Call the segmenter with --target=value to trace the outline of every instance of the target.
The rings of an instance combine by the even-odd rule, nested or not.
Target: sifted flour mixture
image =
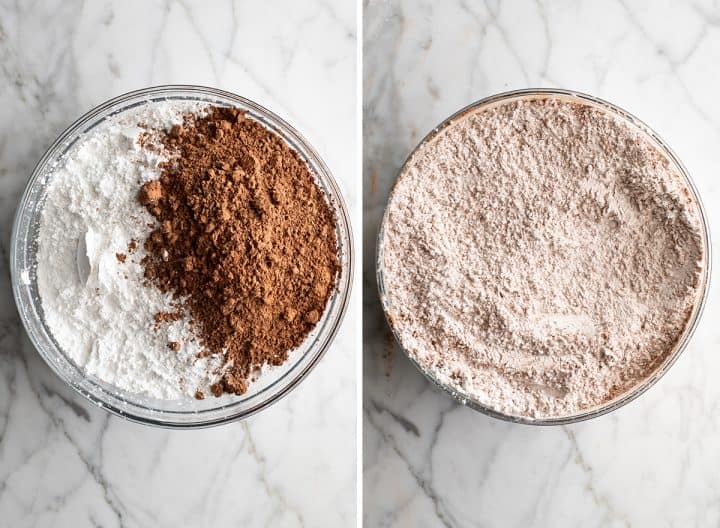
[[[626,121],[589,105],[550,98],[509,102],[463,115],[418,149],[406,163],[390,199],[384,222],[380,261],[389,317],[406,351],[441,382],[456,389],[462,395],[504,413],[524,417],[564,417],[599,406],[631,390],[655,371],[676,346],[700,297],[705,250],[700,211],[677,167],[641,132]]]
[[[202,113],[203,108],[196,103],[149,104],[105,121],[84,136],[62,165],[52,171],[40,222],[37,264],[38,285],[46,320],[56,340],[75,362],[88,373],[127,391],[147,394],[152,397],[174,399],[205,391],[220,378],[221,357],[217,355],[199,358],[200,346],[191,329],[189,316],[183,315],[155,323],[156,314],[176,312],[170,295],[145,286],[141,261],[146,254],[142,243],[156,221],[137,200],[138,189],[142,183],[159,177],[159,163],[166,159],[162,152],[141,148],[137,140],[146,128],[166,129],[181,122],[185,113]],[[176,351],[174,342],[184,344]]]

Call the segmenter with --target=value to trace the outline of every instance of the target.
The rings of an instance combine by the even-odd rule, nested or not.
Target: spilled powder
[[[406,164],[391,197],[385,218],[381,260],[389,316],[406,351],[427,371],[460,394],[506,414],[528,417],[563,417],[596,407],[630,391],[654,372],[676,346],[699,299],[705,250],[699,209],[676,166],[641,132],[628,123],[591,106],[551,98],[510,102],[462,116],[417,150]]]

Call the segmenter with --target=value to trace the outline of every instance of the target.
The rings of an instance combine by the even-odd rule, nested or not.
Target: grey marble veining
[[[73,393],[48,369],[22,332],[12,298],[8,266],[9,234],[16,203],[36,161],[57,135],[78,116],[104,100],[130,90],[163,83],[203,84],[233,91],[261,103],[288,120],[314,145],[338,179],[356,226],[360,225],[359,181],[355,173],[355,92],[356,6],[352,1],[262,2],[240,1],[79,1],[52,0],[40,2],[0,2],[0,226],[0,293],[6,301],[0,307],[0,527],[285,526],[353,526],[356,514],[356,354],[359,350],[360,309],[351,306],[334,346],[300,387],[278,404],[247,421],[202,431],[168,431],[147,428],[110,416]]]
[[[720,6],[716,2],[588,1],[548,0],[508,2],[488,1],[364,0],[364,340],[364,519],[367,526],[529,527],[600,526],[606,527],[717,526],[720,522],[719,385],[715,378],[720,371],[717,281],[713,281],[704,317],[688,349],[667,375],[644,396],[620,410],[599,419],[567,427],[540,428],[514,425],[491,419],[459,405],[433,388],[397,349],[383,319],[376,293],[374,247],[382,212],[399,167],[417,142],[448,115],[482,97],[511,89],[556,86],[590,93],[614,102],[647,122],[670,144],[689,169],[708,210],[712,233],[719,231],[717,168],[720,164],[720,76],[716,73],[720,50]]]

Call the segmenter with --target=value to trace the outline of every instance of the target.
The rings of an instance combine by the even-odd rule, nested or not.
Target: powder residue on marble
[[[173,399],[194,395],[198,390],[205,391],[219,379],[222,358],[218,356],[199,358],[200,346],[186,314],[173,321],[155,323],[155,314],[178,311],[170,295],[146,285],[140,262],[145,255],[142,243],[157,222],[137,200],[138,191],[143,182],[159,178],[158,164],[165,159],[161,150],[141,148],[139,138],[149,129],[163,130],[182,122],[183,113],[202,113],[204,108],[197,103],[171,102],[149,104],[108,119],[81,137],[62,163],[48,175],[48,188],[40,220],[37,263],[37,278],[45,319],[57,343],[86,373],[125,390],[158,398]],[[139,242],[133,251],[132,239]],[[172,343],[182,344],[177,351]]]
[[[561,417],[596,407],[634,388],[655,370],[675,347],[698,300],[705,250],[699,209],[675,165],[639,130],[618,118],[590,106],[550,99],[507,103],[463,116],[416,151],[407,163],[392,194],[385,217],[381,259],[389,315],[404,347],[425,369],[463,395],[507,414],[530,417]]]

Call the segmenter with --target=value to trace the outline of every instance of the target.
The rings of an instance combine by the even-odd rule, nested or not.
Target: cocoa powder
[[[182,126],[177,126],[154,140],[165,149],[171,160],[161,165],[161,177],[142,186],[138,199],[160,223],[143,244],[149,254],[143,260],[146,279],[165,292],[173,294],[182,308],[189,311],[207,353],[224,353],[226,369],[222,379],[211,391],[216,397],[224,392],[240,394],[247,390],[249,377],[264,364],[281,365],[288,357],[288,352],[301,344],[320,319],[335,288],[340,267],[334,213],[304,160],[280,137],[235,108],[210,107],[205,117],[187,116]]]

